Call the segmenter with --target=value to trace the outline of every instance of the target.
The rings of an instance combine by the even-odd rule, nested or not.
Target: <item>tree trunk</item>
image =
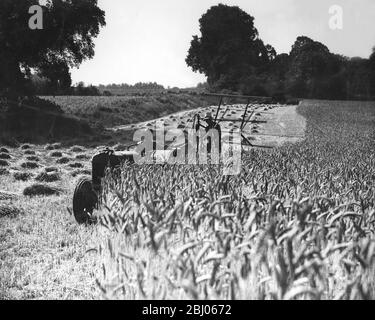
[[[26,86],[26,81],[23,74],[20,69],[19,63],[13,58],[1,56],[0,59],[0,94],[10,99],[14,100],[25,93]]]

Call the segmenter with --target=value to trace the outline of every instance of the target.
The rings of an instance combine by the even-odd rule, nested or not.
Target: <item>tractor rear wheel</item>
[[[74,216],[76,220],[79,224],[90,223],[95,221],[92,216],[92,214],[98,203],[98,199],[97,195],[93,189],[92,181],[87,178],[82,178],[78,183],[75,189],[73,199],[73,210]]]

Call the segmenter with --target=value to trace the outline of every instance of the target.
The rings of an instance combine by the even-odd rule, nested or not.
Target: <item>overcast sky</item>
[[[83,81],[87,84],[101,84],[116,83],[157,82],[165,86],[189,87],[206,80],[202,74],[192,72],[187,66],[185,60],[192,36],[199,33],[199,18],[213,5],[220,3],[231,5],[237,5],[255,18],[255,25],[263,41],[274,46],[278,53],[288,53],[297,36],[304,35],[323,43],[333,52],[351,56],[369,57],[372,48],[375,44],[375,0],[228,0],[224,1],[200,0],[99,0],[99,5],[106,13],[107,26],[102,29],[99,37],[95,40],[96,54],[92,60],[84,62],[78,70],[72,70],[73,82]],[[343,9],[344,26],[342,30],[330,30],[329,25],[329,8],[333,5],[340,5]]]

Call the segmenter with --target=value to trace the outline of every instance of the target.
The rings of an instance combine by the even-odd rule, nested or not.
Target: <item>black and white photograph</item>
[[[375,300],[375,0],[137,0],[0,0],[0,301],[51,300],[55,301],[90,300],[112,300],[138,303],[135,315],[140,319],[212,316],[227,318],[240,310],[230,303],[266,300]],[[185,303],[183,308],[174,303]]]

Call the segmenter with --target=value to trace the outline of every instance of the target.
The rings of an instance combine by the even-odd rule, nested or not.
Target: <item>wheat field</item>
[[[107,176],[104,182],[101,208],[97,213],[99,224],[81,227],[76,224],[70,210],[73,188],[80,176],[89,174],[91,149],[79,147],[25,145],[18,148],[1,148],[0,167],[0,299],[273,299],[374,299],[375,224],[375,104],[359,102],[303,101],[297,110],[307,121],[306,137],[303,141],[269,150],[253,150],[243,155],[242,172],[237,176],[223,176],[221,166],[124,165],[121,169]]]
[[[112,234],[100,250],[105,259],[102,268],[102,278],[98,281],[104,297],[129,299],[374,299],[374,273],[375,243],[374,239],[375,125],[375,104],[304,102],[298,109],[308,120],[306,141],[276,149],[271,152],[255,150],[245,155],[240,176],[226,177],[219,166],[163,166],[123,167],[120,173],[107,177],[103,199],[105,207],[100,215],[101,224]]]

